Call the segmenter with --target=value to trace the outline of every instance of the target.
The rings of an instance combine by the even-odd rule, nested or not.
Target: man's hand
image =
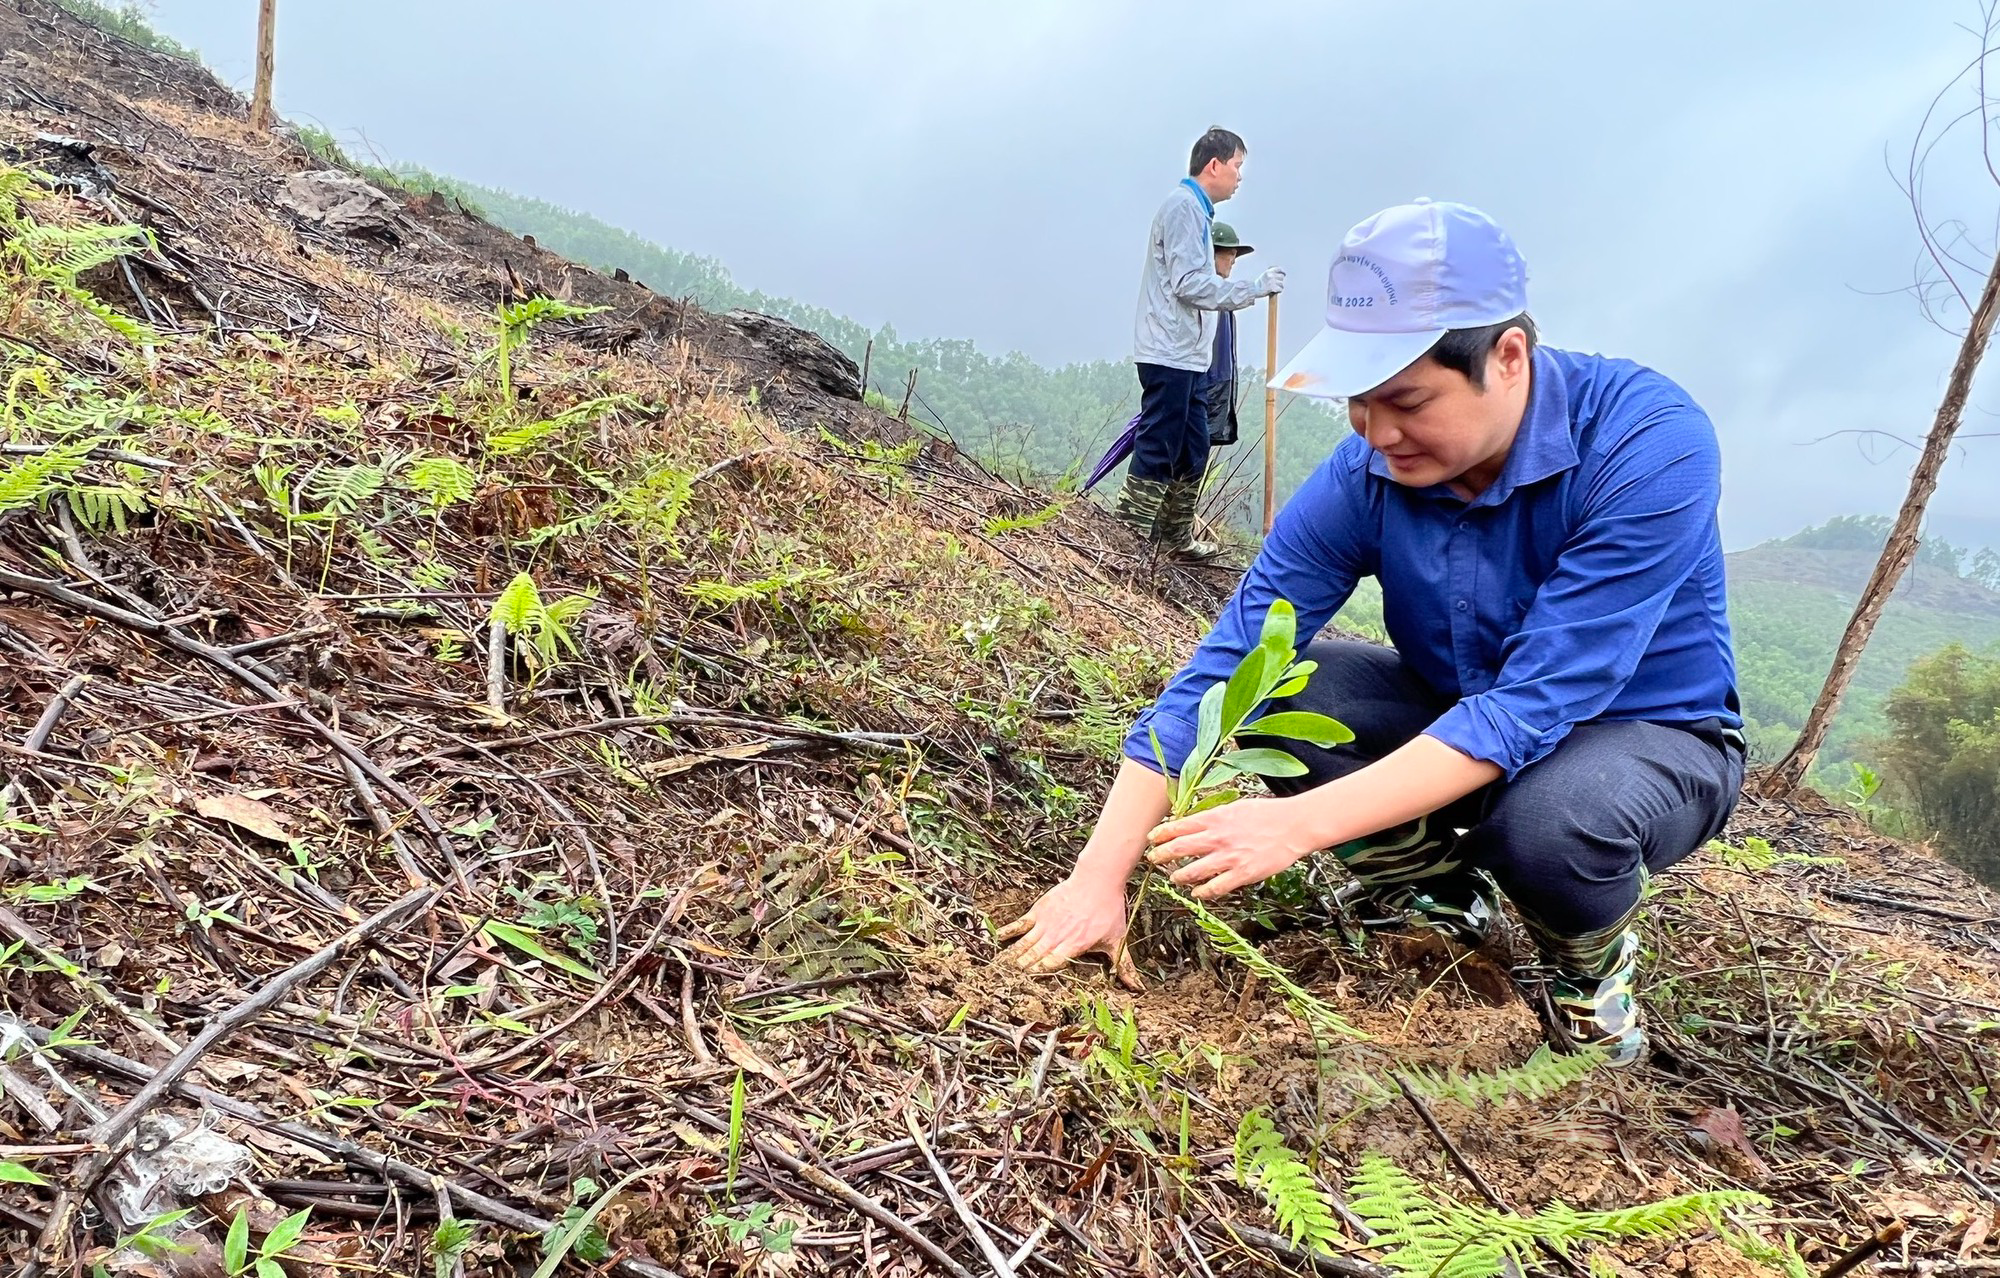
[[[1286,279],[1285,272],[1280,268],[1266,269],[1260,276],[1257,282],[1257,292],[1259,296],[1276,295],[1283,291]]]
[[[1255,798],[1234,802],[1158,826],[1149,835],[1152,848],[1147,857],[1156,866],[1184,860],[1190,862],[1173,871],[1171,879],[1198,899],[1210,900],[1274,876],[1303,858],[1319,846],[1305,828],[1304,815],[1295,799]]]
[[[1025,914],[999,931],[999,941],[1016,941],[1001,957],[1024,970],[1042,975],[1059,971],[1072,960],[1087,953],[1100,952],[1109,956],[1118,981],[1136,991],[1144,987],[1125,944],[1127,924],[1123,879],[1114,882],[1072,875],[1043,895]]]

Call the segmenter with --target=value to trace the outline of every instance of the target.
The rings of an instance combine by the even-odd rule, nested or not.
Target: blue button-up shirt
[[[1296,606],[1301,636],[1316,634],[1365,575],[1381,580],[1388,636],[1408,666],[1452,705],[1426,733],[1513,776],[1557,747],[1575,724],[1598,719],[1690,722],[1713,718],[1740,728],[1717,515],[1721,464],[1714,426],[1686,392],[1664,377],[1632,362],[1542,348],[1534,352],[1529,404],[1497,481],[1468,503],[1443,484],[1417,490],[1391,481],[1386,461],[1358,436],[1346,437],[1290,501],[1210,634],[1127,736],[1125,755],[1157,769],[1148,731],[1156,733],[1170,766],[1178,767],[1193,747],[1198,701],[1207,687],[1228,675],[1255,643],[1271,601],[1282,597]]]

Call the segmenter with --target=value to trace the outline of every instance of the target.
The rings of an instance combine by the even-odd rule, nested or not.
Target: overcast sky
[[[1688,386],[1716,421],[1726,450],[1724,533],[1735,548],[1841,512],[1893,512],[1915,454],[1830,432],[1877,429],[1917,438],[1929,425],[1958,341],[1927,323],[1907,293],[1921,242],[1894,180],[1928,101],[1974,54],[1972,3],[1549,0],[1360,5],[1346,0],[1211,4],[1036,0],[943,4],[913,0],[569,0],[280,0],[278,107],[390,158],[583,209],[674,248],[718,257],[742,284],[814,302],[911,336],[963,337],[1048,362],[1125,357],[1146,226],[1203,128],[1221,122],[1249,140],[1245,187],[1221,214],[1292,278],[1282,311],[1285,356],[1320,324],[1327,262],[1345,229],[1377,208],[1420,195],[1483,206],[1513,232],[1530,266],[1532,309],[1553,343],[1640,359]],[[251,81],[255,0],[154,0],[153,19],[239,88]],[[1970,442],[1946,469],[1931,529],[1956,541],[2000,546],[2000,439]],[[1999,199],[1971,135],[1933,160],[1934,209],[1974,226],[1972,255],[1989,254]],[[2000,432],[2000,381],[1987,380],[1965,430]]]

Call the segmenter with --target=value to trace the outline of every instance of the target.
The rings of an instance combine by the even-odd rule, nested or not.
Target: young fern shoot
[[[514,404],[513,371],[513,354],[525,345],[532,328],[546,321],[579,318],[609,309],[603,306],[578,306],[544,296],[536,296],[500,306],[498,313],[498,331],[495,353],[501,405],[504,411],[511,411]]]

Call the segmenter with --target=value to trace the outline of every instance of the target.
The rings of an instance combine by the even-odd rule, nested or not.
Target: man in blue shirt
[[[1561,1045],[1595,1044],[1621,1064],[1638,1058],[1644,1042],[1632,996],[1639,945],[1633,929],[1645,874],[1680,861],[1721,829],[1736,801],[1745,768],[1717,520],[1719,452],[1713,425],[1678,385],[1631,362],[1540,348],[1526,307],[1525,268],[1509,237],[1483,213],[1462,205],[1416,201],[1372,216],[1349,232],[1330,269],[1327,326],[1276,380],[1294,393],[1346,399],[1354,431],[1294,496],[1211,633],[1126,740],[1126,760],[1074,871],[1005,932],[1014,963],[1051,972],[1088,950],[1109,953],[1122,979],[1137,978],[1124,947],[1124,883],[1143,854],[1205,899],[1260,882],[1318,849],[1333,849],[1379,914],[1432,926],[1470,945],[1483,941],[1497,909],[1495,886],[1513,900],[1544,954]],[[1285,743],[1310,769],[1271,798],[1245,800],[1162,825],[1168,807],[1150,737],[1176,767],[1192,748],[1198,699],[1253,646],[1272,600],[1293,602],[1304,634],[1316,634],[1365,574],[1380,579],[1392,649],[1324,640],[1307,645],[1319,671],[1284,707],[1330,713],[1355,731],[1354,742],[1331,750]]]

